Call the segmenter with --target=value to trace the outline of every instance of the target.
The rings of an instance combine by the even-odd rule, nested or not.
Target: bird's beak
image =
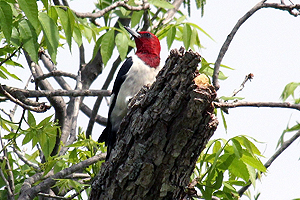
[[[123,27],[135,38],[140,38],[141,36],[139,33],[132,29],[126,26]]]

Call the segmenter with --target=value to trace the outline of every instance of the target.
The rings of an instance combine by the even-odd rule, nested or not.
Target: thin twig
[[[127,0],[125,1],[120,1],[116,2],[111,5],[107,7],[102,10],[98,11],[94,13],[86,12],[87,13],[82,13],[74,11],[73,11],[76,15],[77,17],[82,18],[99,18],[101,17],[108,12],[116,8],[117,7],[122,7],[126,9],[127,10],[134,11],[138,11],[145,10],[150,8],[150,4],[148,3],[144,4],[140,6],[131,6],[127,4]]]
[[[270,158],[264,165],[266,168],[270,167],[272,163],[276,160],[281,153],[285,150],[295,141],[300,137],[300,131],[299,131],[288,140],[284,142],[281,146]],[[250,184],[243,187],[238,191],[239,196],[241,197],[244,193],[252,184],[250,181]],[[258,178],[258,174],[256,174],[256,179]]]
[[[232,97],[236,96],[238,92],[239,93],[242,89],[243,91],[243,87],[244,88],[247,81],[251,81],[253,79],[254,75],[252,73],[248,73],[250,74],[246,75],[244,80],[238,89],[234,90],[234,91],[231,96]]]
[[[278,108],[286,108],[295,109],[300,111],[300,104],[292,104],[288,102],[252,102],[239,101],[235,102],[231,102],[233,103],[225,102],[214,102],[215,107],[220,108],[224,108],[222,107],[228,108],[245,107],[261,107]]]
[[[56,71],[52,71],[46,74],[44,74],[41,76],[37,77],[33,80],[30,82],[37,82],[41,80],[43,80],[50,77],[59,76],[65,76],[76,80],[76,75],[71,73],[61,71],[55,70]]]
[[[9,200],[14,200],[14,195],[10,187],[10,185],[4,174],[2,169],[0,165],[0,175],[2,179],[5,183],[7,192],[8,192],[8,196]]]
[[[3,142],[1,135],[0,136],[0,140],[2,148],[3,154],[3,160],[5,160],[5,165],[6,171],[5,169],[7,175],[7,179],[6,179],[2,170],[0,166],[0,168],[1,176],[5,182],[7,186],[6,188],[8,192],[8,198],[11,200],[15,199],[14,198],[14,194],[13,196],[15,190],[14,179],[11,167],[9,162],[8,157],[7,149]]]
[[[13,151],[15,152],[19,159],[23,161],[24,163],[30,167],[34,168],[35,170],[39,172],[41,171],[40,167],[36,164],[30,161],[24,156],[22,154],[20,151],[13,147]]]
[[[22,45],[21,45],[15,50],[14,51],[10,56],[7,57],[7,58],[0,62],[0,66],[1,66],[6,62],[12,58],[22,47]]]

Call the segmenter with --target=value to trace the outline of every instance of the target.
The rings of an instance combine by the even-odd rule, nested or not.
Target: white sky
[[[296,18],[285,12],[268,8],[265,8],[257,12],[244,23],[234,38],[224,58],[222,63],[236,70],[222,70],[230,78],[220,82],[221,86],[217,96],[229,96],[233,90],[239,87],[245,76],[250,73],[254,73],[254,79],[246,84],[244,90],[237,95],[245,98],[246,101],[280,101],[280,95],[285,85],[291,81],[299,82],[300,66],[299,60],[300,54],[300,30],[299,26],[300,16]],[[265,158],[263,163],[274,153],[277,142],[282,132],[289,123],[292,127],[300,117],[300,113],[289,109],[267,108],[236,108],[228,110],[230,114],[226,116],[228,127],[227,135],[221,122],[213,138],[224,138],[228,139],[237,135],[247,135],[265,143],[258,145]],[[200,11],[194,10],[196,6],[192,6],[192,15],[189,21],[197,24],[213,37],[215,42],[203,35],[200,36],[201,44],[207,48],[201,50],[200,54],[209,62],[215,62],[220,48],[238,19],[256,4],[260,0],[249,0],[245,1],[235,0],[208,0],[204,10],[204,17],[200,19]],[[300,192],[298,188],[300,184],[299,141],[296,141],[272,164],[262,182],[257,184],[256,191],[261,193],[260,199],[291,199],[300,197]],[[78,66],[78,50],[74,48],[72,55],[60,49],[57,58],[59,70],[64,70],[76,73]],[[91,0],[85,2],[84,7],[81,0],[71,1],[71,8],[80,11],[91,11],[94,7]],[[162,40],[162,62],[167,57],[168,53],[165,40]],[[79,125],[86,129],[88,122],[88,118],[82,115],[79,119]],[[97,139],[103,130],[101,126],[95,125],[93,138]],[[93,89],[100,89],[103,81],[101,75],[92,86]],[[94,47],[90,46],[85,49],[87,56],[86,60],[90,59]],[[29,74],[25,64],[23,72],[25,83]],[[86,98],[85,101],[92,107],[95,98]],[[107,109],[103,106],[100,111],[103,115],[107,114]],[[15,81],[6,83],[7,85],[16,86]],[[176,43],[172,48],[179,48],[181,44]],[[23,87],[23,83],[17,83],[17,87]],[[16,74],[20,73],[18,68]],[[107,73],[107,68],[103,74]],[[49,111],[46,115],[50,115]]]

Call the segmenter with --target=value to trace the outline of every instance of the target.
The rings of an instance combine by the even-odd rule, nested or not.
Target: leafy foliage
[[[254,143],[245,136],[237,136],[229,140],[219,139],[210,141],[207,145],[207,147],[202,153],[196,166],[195,173],[191,178],[196,179],[198,184],[196,186],[201,192],[204,199],[212,199],[212,195],[223,199],[238,199],[237,187],[248,185],[250,180],[255,185],[256,173],[262,173],[266,172],[266,169],[259,159],[262,155]]]

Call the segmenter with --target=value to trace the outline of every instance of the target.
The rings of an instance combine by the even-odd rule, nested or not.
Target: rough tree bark
[[[155,83],[148,90],[145,86],[131,102],[131,109],[121,124],[118,134],[117,142],[108,161],[103,164],[99,173],[93,181],[90,199],[152,199],[182,199],[185,195],[185,188],[188,184],[196,162],[201,152],[216,129],[218,122],[214,114],[214,107],[212,102],[217,95],[212,85],[196,85],[193,79],[197,76],[196,69],[200,60],[200,55],[191,51],[185,52],[183,48],[179,50],[172,50],[170,55],[164,67],[160,72]]]

